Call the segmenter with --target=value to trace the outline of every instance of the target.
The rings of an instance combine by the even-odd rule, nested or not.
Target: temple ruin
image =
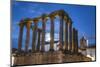
[[[86,61],[88,60],[84,59],[84,56],[82,56],[78,55],[78,30],[74,28],[73,29],[72,22],[73,24],[71,17],[69,17],[69,15],[63,10],[59,10],[52,12],[49,14],[44,14],[41,16],[34,18],[27,18],[20,21],[19,26],[20,30],[19,31],[18,48],[18,52],[13,56],[15,57],[14,64],[17,65],[33,64],[37,64],[54,63],[62,63],[67,62],[82,61]],[[59,33],[59,46],[60,46],[58,51],[54,51],[54,30],[55,28],[54,23],[54,19],[58,16],[60,20]],[[48,19],[49,17],[50,21],[50,47],[48,52],[45,52],[44,48],[45,44],[45,40],[46,26],[46,22]],[[26,35],[25,46],[24,44],[25,48],[24,53],[22,53],[22,43],[24,27],[26,27]],[[32,49],[30,53],[28,49],[29,48],[30,38],[30,29],[32,29],[32,47],[31,45]],[[42,24],[42,28],[38,28],[38,22],[41,22]],[[90,58],[86,58],[88,59],[89,62],[90,60]],[[34,24],[33,27],[32,26],[31,28],[32,24]]]

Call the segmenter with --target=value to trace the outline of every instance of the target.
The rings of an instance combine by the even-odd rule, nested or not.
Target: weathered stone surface
[[[85,55],[78,54],[80,55],[76,54],[65,54],[60,51],[55,51],[57,52],[53,52],[39,53],[34,53],[25,55],[21,56],[23,55],[17,56],[15,56],[14,65],[21,65],[34,64],[41,64],[54,63],[64,63],[67,62],[65,63],[70,62],[74,62],[87,61],[91,61],[91,59],[87,57],[83,56]]]

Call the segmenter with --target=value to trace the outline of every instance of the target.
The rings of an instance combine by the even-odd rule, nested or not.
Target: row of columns
[[[64,48],[65,51],[78,52],[78,33],[76,29],[74,28],[72,28],[72,24],[71,19],[67,18],[67,20],[65,20],[65,24],[63,24],[64,22],[64,15],[62,12],[60,15],[60,25],[59,30],[60,28],[59,35],[59,43],[60,47],[59,50],[63,50]],[[33,30],[33,34],[31,35],[33,35],[32,40],[32,52],[39,51],[40,51],[40,44],[41,46],[41,51],[44,52],[45,50],[44,51],[45,41],[45,34],[46,24],[47,18],[46,20],[45,16],[42,16],[42,29],[38,29],[37,25],[38,21],[38,19],[34,19],[33,22],[34,22],[34,26],[32,30]],[[51,25],[50,28],[51,26],[50,35],[50,39],[51,37],[50,44],[50,51],[54,51],[54,22],[55,16],[51,15],[50,17],[51,21]],[[27,31],[26,32],[25,50],[27,53],[29,44],[30,38],[30,31],[31,21],[27,21],[26,24]],[[18,50],[21,51],[22,45],[22,40],[23,32],[23,28],[25,24],[24,25],[22,20],[20,24],[19,23],[20,27],[19,38],[18,46]],[[37,46],[36,45],[36,40],[38,40],[37,45]],[[63,27],[65,29],[65,33],[63,29]],[[37,38],[37,37],[38,35],[38,39],[35,38]],[[66,25],[65,26],[65,27],[62,26]],[[42,34],[42,38],[41,36]],[[36,48],[34,47],[36,47],[38,47]]]

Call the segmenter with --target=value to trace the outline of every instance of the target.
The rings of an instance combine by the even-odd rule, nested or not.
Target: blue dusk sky
[[[65,10],[66,13],[68,13],[73,22],[73,27],[75,27],[78,31],[78,39],[80,39],[83,35],[87,37],[85,38],[88,38],[90,44],[95,43],[95,39],[96,31],[95,33],[96,29],[95,31],[96,26],[95,28],[96,24],[96,7],[94,6],[88,6],[84,5],[86,6],[80,5],[64,4],[58,4],[50,3],[46,3],[30,2],[25,2],[13,1],[12,4],[12,10],[11,14],[12,12],[11,16],[12,18],[11,29],[12,43],[12,47],[13,47],[17,48],[18,42],[19,28],[18,23],[19,23],[21,19],[28,18],[34,18],[40,16],[44,13],[48,14],[56,10],[60,10],[61,9]],[[55,20],[55,39],[56,39],[60,38],[58,37],[59,35],[58,36],[59,28],[59,20],[58,16]],[[50,29],[50,20],[48,20],[46,24],[46,40],[49,40],[50,36],[49,37]],[[25,44],[24,41],[25,43],[25,38],[26,30],[24,30],[23,41],[23,45]],[[41,27],[41,25],[39,22],[38,26]],[[32,38],[32,37],[33,36],[29,37]],[[93,37],[95,38],[90,38]],[[32,35],[32,32],[31,33]]]

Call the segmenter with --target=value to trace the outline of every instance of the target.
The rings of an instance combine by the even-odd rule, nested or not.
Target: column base
[[[66,54],[68,53],[68,50],[66,49],[62,51]]]
[[[21,53],[22,51],[23,50],[18,50],[17,54],[18,53]]]
[[[43,50],[39,51],[42,52],[46,52]]]
[[[32,53],[35,53],[37,51],[32,51]]]
[[[54,49],[50,49],[49,51],[54,51]]]

